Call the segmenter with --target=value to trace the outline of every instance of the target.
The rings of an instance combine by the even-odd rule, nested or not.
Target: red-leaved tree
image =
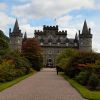
[[[23,55],[31,62],[33,68],[38,71],[41,69],[42,65],[42,60],[43,62],[42,57],[43,59],[42,55],[42,51],[41,46],[40,46],[38,41],[34,38],[31,38],[27,39],[23,41],[22,50]]]

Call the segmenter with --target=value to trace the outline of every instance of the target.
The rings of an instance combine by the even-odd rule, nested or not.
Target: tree
[[[41,69],[42,65],[42,51],[40,46],[38,42],[35,38],[31,38],[33,39],[28,39],[24,41],[23,40],[22,52],[25,57],[31,62],[33,68],[38,71]]]
[[[9,42],[9,38],[6,36],[2,30],[0,30],[0,38],[6,41],[7,42]]]
[[[71,58],[77,54],[79,52],[77,50],[68,48],[66,49],[57,56],[56,61],[56,65],[62,68],[63,69],[67,68],[65,67],[68,66],[69,63]]]
[[[4,39],[0,38],[0,55],[5,55],[3,54],[7,53],[8,49],[9,49],[9,45],[8,44]]]
[[[9,43],[8,45],[9,41],[9,38],[5,35],[4,34],[2,30],[0,30],[0,55],[3,55],[9,51],[8,48],[9,50]]]

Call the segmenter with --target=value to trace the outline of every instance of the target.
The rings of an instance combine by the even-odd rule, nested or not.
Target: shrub
[[[12,60],[12,63],[15,65],[16,69],[19,69],[24,71],[25,70],[25,73],[27,73],[28,74],[30,72],[31,68],[32,65],[30,63],[29,60],[22,56],[21,53],[17,51],[16,52],[10,52],[5,55],[2,58],[6,60]],[[25,69],[23,70],[23,69]]]
[[[4,82],[13,80],[15,77],[16,76],[15,67],[14,65],[9,63],[10,62],[5,61],[4,62],[3,61],[1,65],[0,63],[0,82]]]
[[[97,75],[93,74],[89,77],[88,84],[89,85],[91,89],[96,89],[96,88],[99,83],[99,77],[98,79]]]
[[[66,70],[69,66],[70,61],[73,56],[77,55],[78,51],[74,49],[66,48],[68,49],[66,49],[59,54],[56,58],[56,66],[58,66],[66,71],[68,70]]]
[[[89,76],[89,72],[87,71],[84,71],[80,72],[78,76],[75,77],[77,78],[75,78],[80,84],[85,85],[87,84]]]

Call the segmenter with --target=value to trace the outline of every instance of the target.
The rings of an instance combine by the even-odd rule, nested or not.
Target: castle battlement
[[[43,28],[43,30],[58,30],[58,25],[54,26],[48,26],[44,25]]]
[[[67,35],[67,31],[65,30],[66,31],[63,30],[61,31],[60,31],[56,34],[62,34],[60,35],[64,34]]]
[[[34,34],[42,34],[44,32],[40,30],[36,30],[35,29]]]

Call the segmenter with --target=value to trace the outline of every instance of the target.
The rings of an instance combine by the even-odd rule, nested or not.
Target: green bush
[[[88,81],[89,76],[89,72],[87,71],[83,71],[81,72],[80,72],[78,76],[75,77],[75,78],[77,81],[78,82],[83,85],[86,85]]]
[[[0,82],[4,82],[13,80],[15,77],[16,76],[15,67],[12,63],[11,65],[10,63],[5,61],[5,63],[4,61],[1,65],[0,63]]]
[[[97,75],[93,74],[89,77],[88,84],[88,85],[91,89],[95,90],[97,86],[99,83],[99,79]]]
[[[64,70],[66,75],[67,75],[71,78],[74,78],[75,76],[75,68],[74,67],[70,67]]]
[[[1,57],[0,62],[0,82],[3,82],[10,81],[16,78],[30,73],[31,71],[32,73],[32,68],[30,67],[31,65],[27,59],[20,54],[22,53],[16,52],[11,52],[7,53]]]
[[[32,66],[29,61],[29,60],[22,56],[20,52],[16,51],[17,52],[10,52],[6,54],[2,57],[2,59],[11,60],[12,60],[13,64],[15,65],[16,69],[19,69],[23,70],[23,67],[26,71],[24,72],[28,74],[29,72],[30,74],[31,66]]]
[[[79,53],[78,52],[78,51],[74,49],[66,48],[68,49],[66,49],[59,54],[56,58],[56,66],[58,66],[65,71],[68,71],[66,70],[69,69],[70,63],[71,58]],[[64,72],[66,73],[68,72]]]

